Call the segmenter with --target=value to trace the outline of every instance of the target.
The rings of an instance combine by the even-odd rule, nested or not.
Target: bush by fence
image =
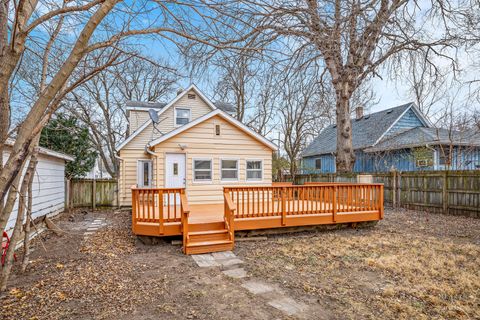
[[[456,215],[463,215],[476,217],[480,217],[480,171],[440,171],[418,172],[396,172],[360,174],[320,174],[297,175],[293,182],[296,184],[303,184],[306,182],[357,182],[360,175],[363,177],[370,175],[372,178],[372,182],[384,184],[384,195],[385,203],[397,207],[402,207],[417,210],[422,210],[440,213],[446,213]],[[291,177],[286,176],[284,181],[292,181]]]

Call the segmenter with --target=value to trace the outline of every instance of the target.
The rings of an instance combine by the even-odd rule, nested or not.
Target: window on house
[[[321,159],[315,159],[315,169],[320,170],[322,169],[322,165],[320,164],[322,164]]]
[[[148,187],[152,186],[152,161],[150,160],[139,160],[137,166],[137,185],[140,187]]]
[[[215,126],[215,135],[219,136],[221,132],[220,130],[220,126],[221,125],[217,124]]]
[[[249,181],[262,180],[263,175],[262,173],[263,165],[261,160],[247,160],[246,165],[246,180]]]
[[[194,166],[193,164],[194,174],[194,181],[211,181],[212,179],[212,161],[210,160],[194,160]]]
[[[175,123],[178,127],[179,126],[186,124],[191,121],[190,120],[191,113],[190,109],[182,108],[176,108],[175,111]]]
[[[238,180],[238,160],[221,160],[221,179],[224,180]]]

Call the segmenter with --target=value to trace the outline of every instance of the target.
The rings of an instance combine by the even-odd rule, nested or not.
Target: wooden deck
[[[379,220],[383,218],[383,184],[355,184],[311,184],[302,186],[242,187],[224,188],[224,203],[217,203],[196,205],[188,205],[187,195],[184,189],[132,189],[132,231],[138,235],[161,236],[183,235],[184,253],[191,254],[232,249],[234,242],[234,231],[273,228],[369,221]]]

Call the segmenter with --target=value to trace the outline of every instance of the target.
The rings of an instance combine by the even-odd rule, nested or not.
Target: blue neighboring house
[[[428,119],[423,116],[414,103],[410,103],[364,116],[362,110],[357,110],[357,116],[352,121],[352,141],[356,156],[354,167],[354,172],[384,172],[394,170],[402,171],[447,170],[473,170],[480,169],[480,132],[472,130],[462,132],[433,127]],[[302,169],[304,173],[332,173],[336,172],[335,163],[336,141],[336,125],[334,124],[324,129],[302,153]]]

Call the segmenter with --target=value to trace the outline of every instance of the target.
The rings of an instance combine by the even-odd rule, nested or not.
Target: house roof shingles
[[[413,103],[408,103],[403,105],[373,113],[358,120],[352,118],[352,143],[354,149],[361,149],[373,146],[382,136],[395,122]],[[323,130],[310,144],[303,152],[301,156],[306,157],[315,155],[332,153],[336,151],[336,125],[333,124]]]
[[[463,132],[445,129],[443,128],[436,128],[416,127],[400,133],[394,136],[384,139],[373,147],[365,149],[366,152],[374,152],[397,149],[407,148],[419,146],[423,146],[427,144],[438,145],[457,145],[480,146],[480,133],[473,131],[467,131]]]

